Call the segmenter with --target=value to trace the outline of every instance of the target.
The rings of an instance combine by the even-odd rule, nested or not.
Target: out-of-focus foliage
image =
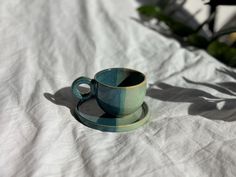
[[[216,40],[215,40],[208,45],[207,49],[208,53],[215,57],[219,59],[224,63],[230,65],[228,66],[236,67],[236,49],[235,47],[231,47],[224,43],[220,42]]]
[[[205,49],[208,53],[216,58],[222,62],[232,67],[236,67],[236,42],[235,42],[231,45],[226,45],[228,44],[218,41],[221,36],[230,34],[234,32],[236,32],[236,27],[223,30],[213,34],[211,38],[207,38],[201,35],[199,32],[203,26],[209,22],[211,17],[201,24],[200,24],[198,28],[194,29],[186,24],[182,22],[177,20],[165,13],[165,9],[156,5],[143,5],[137,9],[140,15],[144,16],[150,19],[150,20],[155,18],[159,21],[163,22],[168,26],[172,33],[179,36],[183,38],[183,41],[187,42],[190,45],[192,45],[199,48]]]

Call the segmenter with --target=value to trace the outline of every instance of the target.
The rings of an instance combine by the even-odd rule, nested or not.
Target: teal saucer
[[[143,125],[148,121],[149,117],[149,112],[147,104],[144,102],[140,108],[135,112],[131,114],[121,117],[116,117],[105,113],[98,105],[96,101],[96,99],[92,98],[84,102],[79,102],[76,108],[75,107],[75,112],[78,117],[78,118],[82,123],[91,128],[97,129],[102,131],[119,132],[130,131],[135,129]]]

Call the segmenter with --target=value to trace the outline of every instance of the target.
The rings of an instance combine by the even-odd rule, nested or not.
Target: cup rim
[[[100,71],[95,74],[94,78],[98,83],[107,87],[121,89],[132,88],[137,87],[145,83],[146,82],[146,78],[145,74],[142,73],[142,72],[132,69],[128,68],[116,67],[115,68],[111,68],[105,69]],[[143,76],[143,79],[144,77],[143,81],[138,84],[129,86],[114,86],[106,84],[103,83],[97,80],[98,75],[99,75],[104,72],[111,71],[109,70],[113,70],[115,69],[119,69],[131,71],[139,73]]]

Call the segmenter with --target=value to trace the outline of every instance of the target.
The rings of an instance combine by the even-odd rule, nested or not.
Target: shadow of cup
[[[77,98],[76,99],[72,93],[71,88],[72,87],[65,87],[60,89],[53,94],[49,93],[44,93],[44,97],[51,102],[57,105],[65,106],[66,107],[70,109],[72,115],[74,115],[74,110],[79,100]],[[90,90],[88,88],[84,87],[79,87],[79,89],[82,93],[86,93]]]

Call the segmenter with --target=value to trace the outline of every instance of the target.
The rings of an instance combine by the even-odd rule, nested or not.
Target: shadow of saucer
[[[60,89],[53,94],[49,93],[44,93],[44,97],[51,102],[57,105],[63,106],[67,107],[70,111],[71,115],[75,117],[77,120],[77,118],[74,111],[77,105],[79,100],[73,96],[73,95],[71,91],[71,87],[64,87]],[[82,93],[86,93],[90,90],[87,88],[83,87],[79,87],[79,88]]]
[[[75,109],[79,102],[79,99],[75,98],[72,93],[71,91],[71,87],[65,87],[60,89],[53,94],[49,93],[44,93],[44,97],[51,102],[57,105],[63,106],[67,107],[70,111],[71,114],[76,120],[85,125],[84,123],[80,121],[78,117],[75,113]],[[112,116],[104,112],[98,105],[96,101],[96,99],[91,99],[81,104],[80,109],[79,109],[81,114],[92,116],[100,117],[105,118],[111,118]],[[86,93],[90,90],[88,88],[82,87],[80,85],[79,89],[82,93]]]

